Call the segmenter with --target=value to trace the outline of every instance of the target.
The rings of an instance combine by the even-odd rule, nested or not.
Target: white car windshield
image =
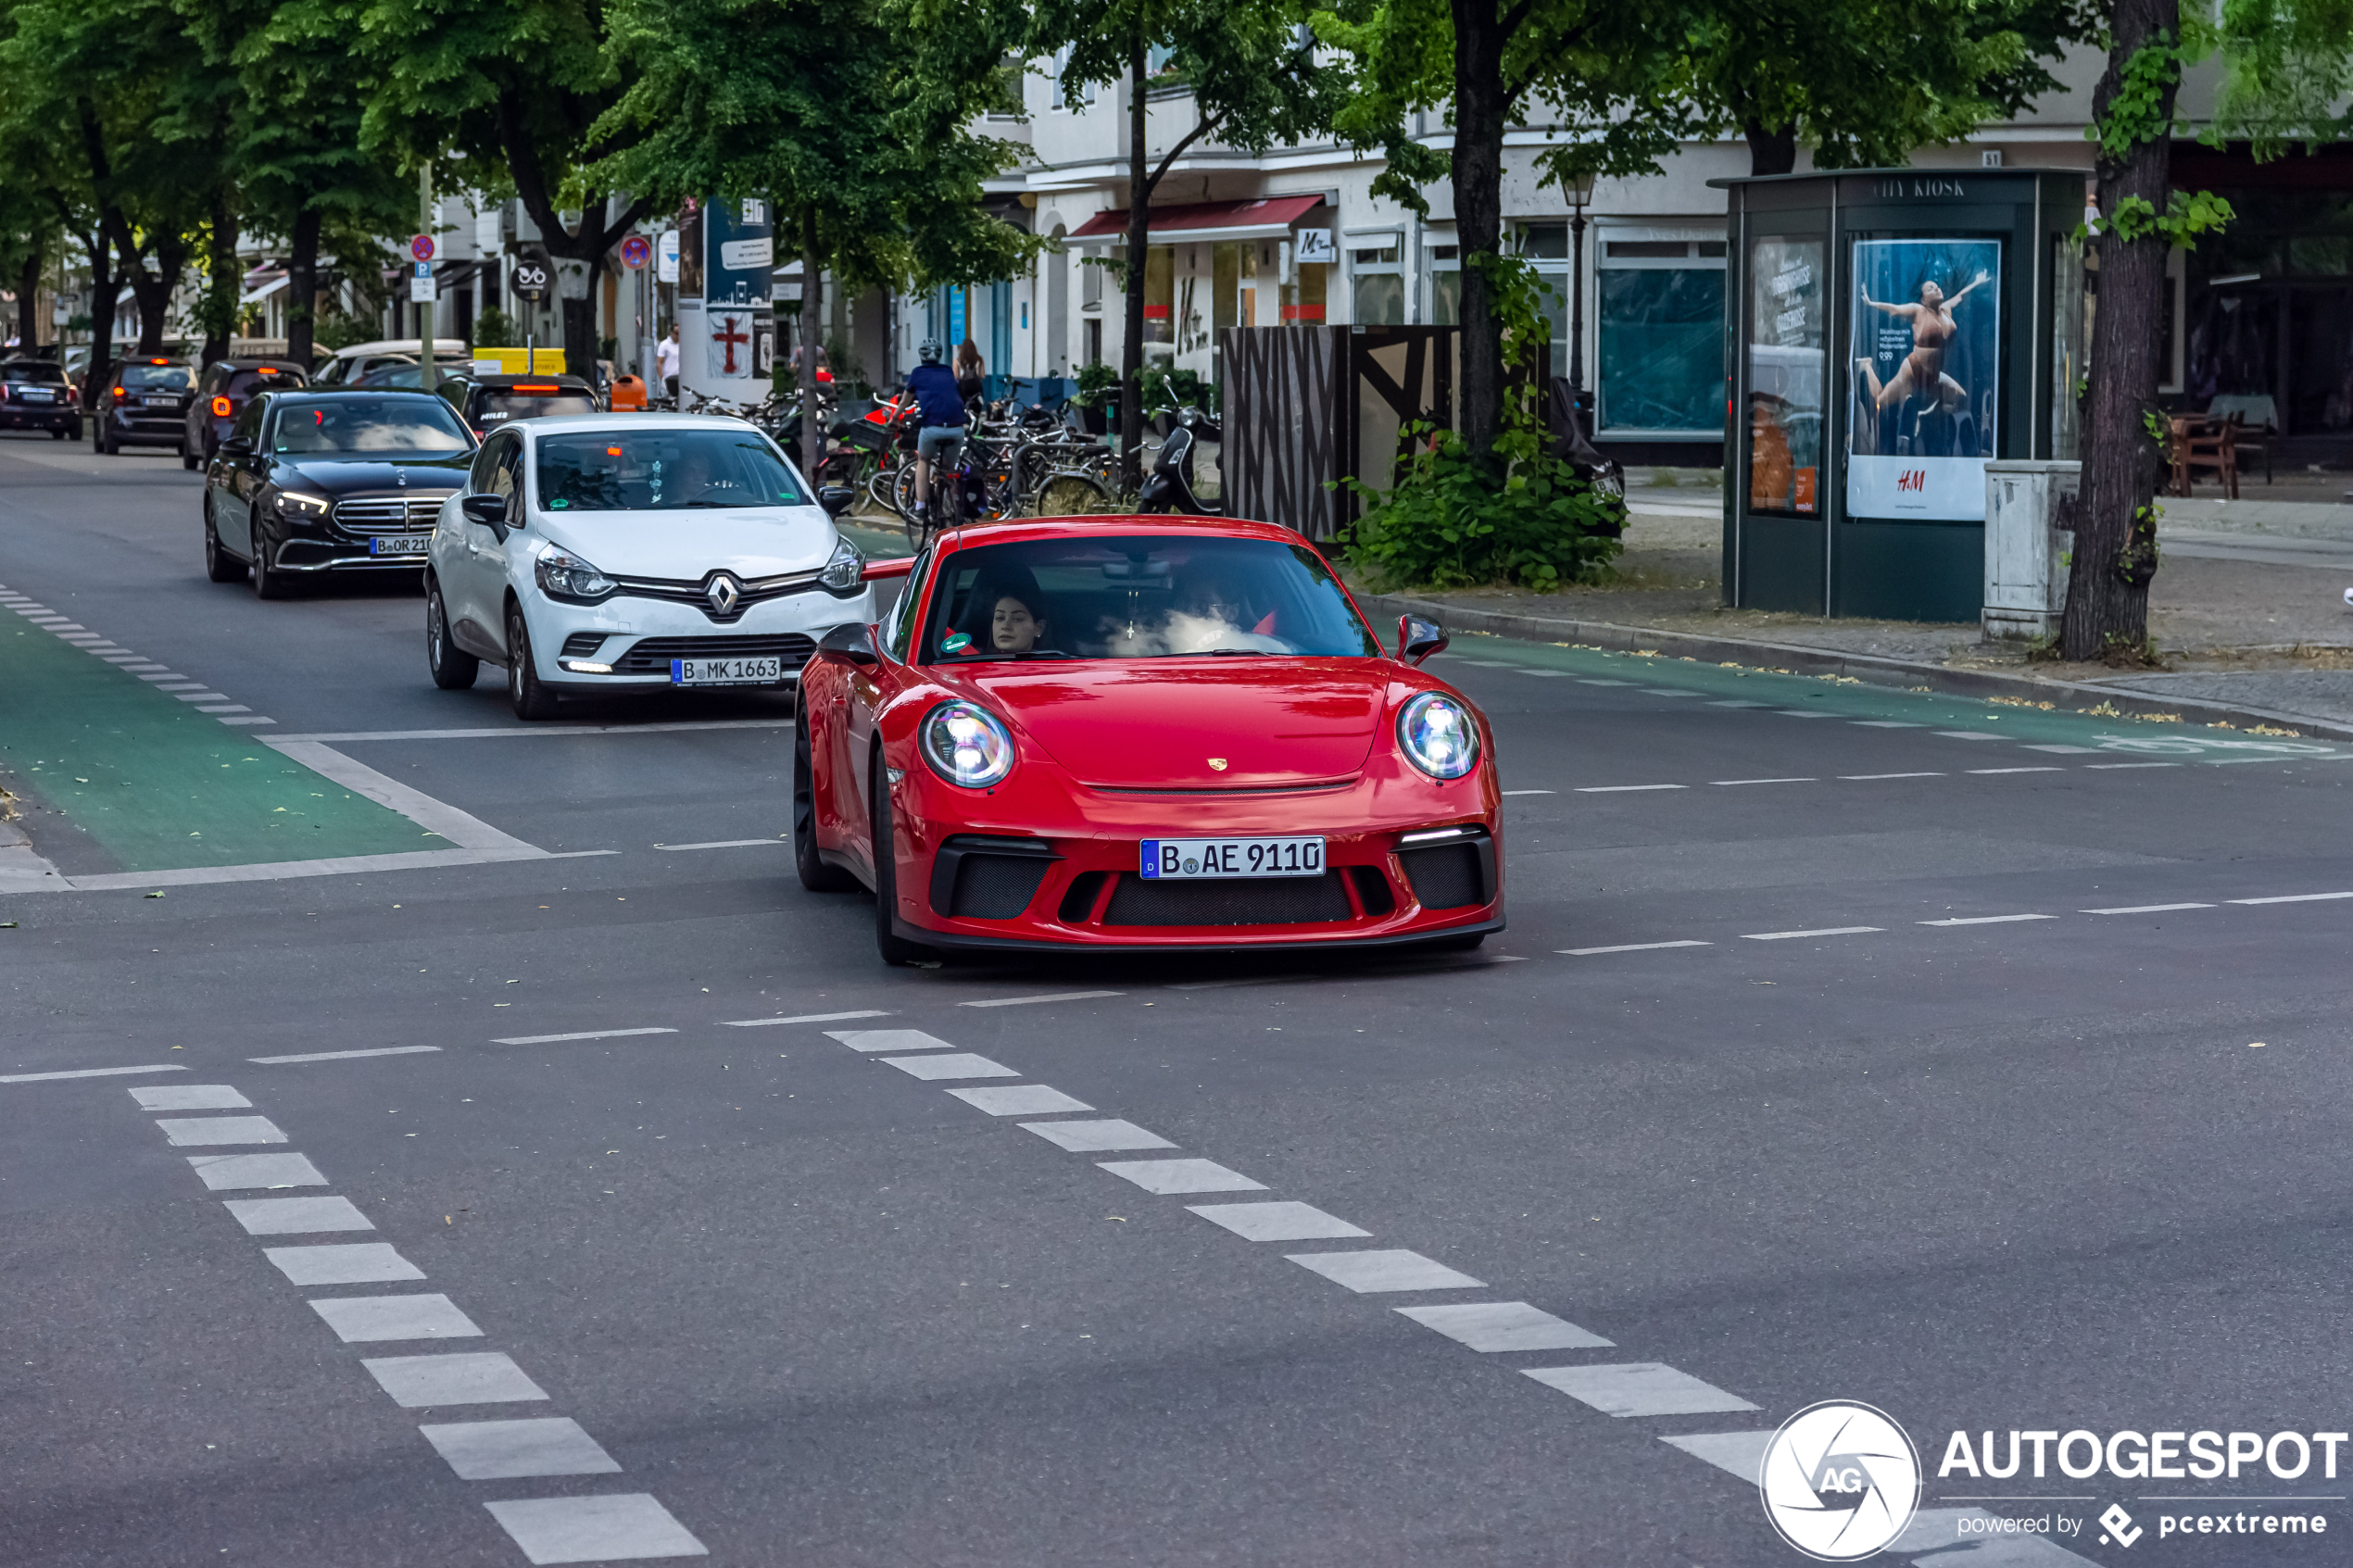
[[[752,429],[673,427],[544,434],[535,445],[539,506],[548,511],[601,511],[799,507],[812,504],[793,471],[772,445]]]
[[[343,455],[371,459],[442,458],[469,450],[472,443],[451,409],[440,400],[413,395],[384,398],[341,396],[330,399],[284,401],[277,408],[271,450],[282,455]]]

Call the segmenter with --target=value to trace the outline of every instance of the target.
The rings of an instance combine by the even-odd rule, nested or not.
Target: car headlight
[[[1401,747],[1414,765],[1435,779],[1451,781],[1466,775],[1478,763],[1480,746],[1477,722],[1467,707],[1455,697],[1441,692],[1425,692],[1410,699],[1400,713],[1397,727]]]
[[[862,574],[865,562],[862,555],[851,542],[844,538],[839,540],[833,555],[821,573],[820,581],[825,588],[838,592],[856,590],[862,583]]]
[[[919,728],[918,747],[932,769],[947,781],[966,787],[988,787],[1004,779],[1013,765],[1014,750],[1011,734],[996,717],[970,702],[950,701],[932,709]]]
[[[587,561],[560,549],[549,548],[536,558],[535,569],[536,581],[542,591],[553,598],[576,602],[592,602],[612,594],[618,584]]]
[[[322,521],[331,517],[334,503],[327,496],[281,490],[278,498],[281,515],[316,521]]]

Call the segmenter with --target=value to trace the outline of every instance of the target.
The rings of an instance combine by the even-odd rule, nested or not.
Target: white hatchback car
[[[609,413],[523,420],[493,432],[476,456],[464,488],[443,504],[431,542],[425,579],[427,663],[438,687],[471,687],[484,660],[506,666],[513,709],[525,720],[553,717],[559,696],[720,686],[789,687],[826,631],[876,619],[862,558],[785,456],[758,429],[734,418]]]

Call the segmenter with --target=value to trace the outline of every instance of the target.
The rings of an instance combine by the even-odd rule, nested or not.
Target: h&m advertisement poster
[[[1852,429],[1845,512],[1855,518],[1972,521],[1984,518],[1984,464],[1998,451],[2001,245],[1987,238],[1855,241],[1852,274]]]

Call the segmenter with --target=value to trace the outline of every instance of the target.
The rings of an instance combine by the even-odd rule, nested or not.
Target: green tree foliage
[[[823,321],[822,273],[849,283],[920,287],[993,281],[1013,275],[1034,251],[1030,237],[980,209],[983,181],[1013,163],[1019,149],[970,130],[1000,91],[997,69],[1023,18],[1011,0],[949,6],[944,0],[617,0],[610,15],[615,55],[632,85],[597,128],[596,136],[618,147],[592,173],[667,209],[691,198],[760,196],[774,204],[779,252],[802,257],[802,321]],[[814,418],[802,422],[803,458],[812,469],[824,433]],[[815,355],[802,356],[806,390],[814,391]]]

